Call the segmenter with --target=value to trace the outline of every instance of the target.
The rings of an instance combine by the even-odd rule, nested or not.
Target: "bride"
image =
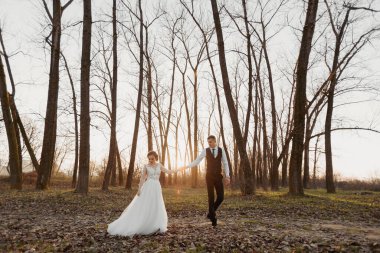
[[[127,207],[122,213],[119,218],[108,225],[107,232],[112,235],[132,236],[136,234],[145,235],[152,234],[156,232],[160,232],[163,233],[167,231],[167,226],[168,218],[162,194],[161,186],[159,180],[161,171],[171,174],[181,171],[181,169],[171,170],[166,169],[163,165],[158,162],[158,154],[154,151],[150,151],[147,155],[149,163],[143,167],[143,169],[140,180],[138,191],[136,195]]]

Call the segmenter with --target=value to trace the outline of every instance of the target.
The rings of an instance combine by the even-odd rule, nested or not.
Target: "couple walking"
[[[158,232],[163,233],[167,231],[168,218],[162,194],[161,186],[159,181],[160,173],[163,172],[170,174],[185,170],[189,168],[197,166],[206,157],[206,181],[208,196],[208,202],[209,208],[207,216],[213,226],[217,225],[216,211],[224,199],[224,187],[223,182],[222,167],[224,168],[226,185],[230,185],[229,169],[226,155],[223,149],[217,146],[216,137],[212,135],[207,138],[209,147],[203,150],[199,156],[192,162],[188,165],[175,170],[169,170],[158,162],[158,154],[154,151],[150,151],[147,155],[149,163],[144,166],[141,176],[138,191],[136,195],[120,216],[120,217],[108,225],[107,232],[112,235],[132,236],[137,234],[146,235]],[[216,193],[216,200],[215,198],[214,189]]]

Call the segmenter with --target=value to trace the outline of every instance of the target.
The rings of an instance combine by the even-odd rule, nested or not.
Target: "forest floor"
[[[129,192],[120,187],[111,188],[109,192],[103,192],[97,188],[92,188],[86,197],[66,189],[54,189],[41,192],[30,189],[20,191],[0,190],[0,252],[380,252],[380,193],[376,192],[340,191],[336,194],[327,194],[322,190],[306,190],[306,197],[291,197],[286,194],[286,188],[277,193],[258,191],[255,196],[241,196],[239,191],[227,190],[225,200],[218,212],[219,224],[214,229],[206,218],[207,197],[205,188],[194,189],[164,188],[163,192],[169,218],[168,233],[149,236],[136,236],[132,238],[115,236],[106,234],[107,224],[117,218],[135,195],[135,191]]]

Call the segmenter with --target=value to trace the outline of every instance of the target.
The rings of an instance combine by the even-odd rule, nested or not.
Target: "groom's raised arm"
[[[196,159],[186,166],[184,167],[186,168],[190,168],[198,166],[202,160],[206,157],[206,149],[203,149],[199,156]]]

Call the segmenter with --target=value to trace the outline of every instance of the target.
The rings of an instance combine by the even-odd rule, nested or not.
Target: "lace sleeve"
[[[139,188],[140,190],[145,181],[147,177],[147,170],[146,165],[144,165],[141,173],[139,185]]]

